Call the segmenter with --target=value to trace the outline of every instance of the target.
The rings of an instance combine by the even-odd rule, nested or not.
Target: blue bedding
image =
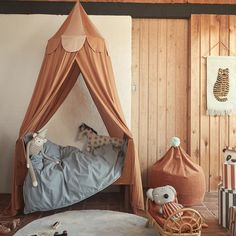
[[[124,160],[124,147],[120,150],[114,150],[111,144],[107,145],[95,150],[94,154],[90,153],[84,152],[75,147],[69,146],[63,147],[48,141],[44,144],[44,152],[50,157],[54,159],[61,160],[59,164],[49,160],[45,159],[41,153],[37,155],[33,155],[31,159],[35,172],[38,183],[38,187],[33,187],[31,179],[29,174],[27,174],[23,188],[24,204],[25,202],[24,213],[26,214],[38,211],[46,211],[63,207],[79,202],[91,196],[107,187],[117,180],[121,176]]]

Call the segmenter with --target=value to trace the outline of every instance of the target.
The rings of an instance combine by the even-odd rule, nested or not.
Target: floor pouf
[[[201,167],[192,161],[190,156],[180,146],[180,142],[178,138],[174,137],[171,142],[172,145],[165,155],[152,166],[150,177],[150,187],[154,188],[166,185],[172,185],[176,190],[179,203],[188,206],[198,204],[202,202],[203,200],[206,188],[205,182],[205,178],[203,170]]]

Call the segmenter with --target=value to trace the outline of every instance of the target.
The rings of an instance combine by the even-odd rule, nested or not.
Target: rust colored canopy
[[[90,20],[78,1],[74,8],[58,31],[48,42],[44,58],[35,88],[26,114],[22,124],[16,146],[14,164],[11,205],[11,213],[15,214],[24,207],[22,192],[24,180],[27,172],[25,157],[25,149],[23,140],[25,133],[39,131],[50,119],[65,99],[77,80],[79,74],[82,73],[84,80],[110,135],[116,137],[128,137],[128,148],[126,158],[131,158],[132,167],[132,177],[130,183],[131,206],[133,207],[134,212],[144,207],[142,186],[139,161],[135,151],[132,135],[125,122],[117,92],[111,63],[104,40]]]

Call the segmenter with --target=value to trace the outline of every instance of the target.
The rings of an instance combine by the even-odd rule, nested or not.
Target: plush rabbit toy
[[[32,183],[34,187],[37,187],[38,184],[33,167],[31,161],[30,157],[33,155],[36,155],[40,153],[41,152],[44,158],[45,158],[54,162],[59,163],[59,161],[52,158],[46,155],[43,151],[43,146],[47,141],[47,139],[45,138],[47,130],[46,128],[45,130],[43,130],[33,134],[33,138],[27,143],[26,150],[26,156],[27,168],[29,169],[29,173],[32,180]]]

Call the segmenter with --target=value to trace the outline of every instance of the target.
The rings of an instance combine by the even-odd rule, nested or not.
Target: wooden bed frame
[[[126,211],[129,211],[130,207],[130,185],[132,185],[133,166],[133,161],[132,161],[130,156],[128,156],[125,158],[123,172],[121,177],[116,181],[115,181],[113,185],[120,185],[122,188],[124,192],[124,207]]]

